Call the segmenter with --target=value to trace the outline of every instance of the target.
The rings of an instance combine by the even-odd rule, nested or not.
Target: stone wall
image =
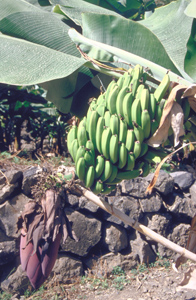
[[[115,217],[110,215],[84,197],[78,197],[72,194],[65,193],[63,201],[65,212],[79,241],[74,240],[69,237],[59,250],[59,255],[49,279],[55,275],[55,280],[62,282],[69,282],[82,275],[89,269],[99,277],[111,272],[116,265],[126,270],[133,268],[139,263],[149,263],[155,261],[158,253],[163,257],[175,258],[176,253],[142,235]],[[186,170],[169,173],[161,170],[153,194],[146,196],[145,191],[152,178],[153,173],[144,178],[139,177],[133,180],[123,181],[111,194],[104,196],[105,200],[136,220],[165,237],[183,247],[186,246],[191,220],[196,212],[196,192],[195,171],[189,166]],[[29,284],[28,279],[20,267],[19,250],[20,233],[16,232],[16,222],[24,207],[25,203],[31,199],[31,188],[36,182],[39,174],[46,171],[39,167],[30,167],[23,171],[8,171],[4,170],[6,177],[0,177],[0,273],[1,289],[12,292],[24,292]]]

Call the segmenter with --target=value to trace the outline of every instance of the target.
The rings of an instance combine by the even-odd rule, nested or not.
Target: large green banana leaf
[[[74,95],[96,74],[92,70],[94,67],[97,71],[106,72],[106,71],[80,58],[80,54],[68,33],[70,26],[75,28],[91,39],[106,44],[105,53],[101,50],[93,52],[96,48],[93,44],[85,50],[87,54],[92,53],[98,60],[106,57],[106,62],[111,61],[107,57],[107,45],[111,45],[119,49],[123,49],[127,51],[131,54],[136,54],[150,61],[157,63],[174,72],[187,78],[187,74],[183,70],[168,53],[160,39],[150,30],[138,22],[133,22],[121,16],[114,12],[81,0],[29,0],[28,2],[23,0],[0,0],[0,44],[0,49],[1,57],[0,64],[1,70],[7,70],[0,73],[0,82],[16,85],[20,84],[27,85],[35,83],[46,83],[44,84],[48,91],[48,96],[61,111],[67,113],[70,109]],[[108,74],[118,75],[107,70]],[[190,32],[187,27],[188,37]],[[184,2],[180,0],[176,3]],[[49,10],[53,7],[53,11]],[[39,7],[39,4],[44,5]]]
[[[156,9],[154,13],[148,18],[139,22],[141,24],[148,28],[152,32],[153,32],[160,41],[166,50],[168,55],[182,75],[185,77],[187,76],[184,69],[184,61],[187,50],[186,46],[188,41],[191,30],[193,19],[192,17],[188,17],[184,12],[187,6],[190,1],[184,0],[178,0],[167,5]],[[195,76],[196,74],[196,67],[195,69]]]

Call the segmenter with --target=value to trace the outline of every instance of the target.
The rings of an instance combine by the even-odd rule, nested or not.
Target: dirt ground
[[[66,285],[55,282],[54,278],[45,286],[44,290],[36,292],[36,293],[28,298],[28,300],[48,299],[55,300],[111,300],[178,300],[196,300],[196,291],[190,290],[177,291],[176,289],[183,277],[183,274],[177,273],[172,269],[171,262],[167,260],[167,261],[159,263],[153,266],[140,265],[137,269],[131,270],[125,274],[124,272],[119,272],[119,274],[114,274],[107,278],[97,278],[87,275],[79,279],[76,282]],[[188,264],[185,265],[184,270],[188,268]]]

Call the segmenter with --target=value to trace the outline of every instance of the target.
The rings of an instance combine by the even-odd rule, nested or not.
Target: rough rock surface
[[[65,244],[61,244],[59,255],[52,272],[50,278],[55,277],[61,282],[66,283],[72,281],[75,277],[83,275],[89,269],[96,265],[96,276],[103,276],[104,272],[110,274],[115,267],[119,266],[128,273],[136,267],[137,263],[147,263],[156,261],[157,253],[164,257],[175,258],[176,253],[157,243],[137,232],[122,221],[99,208],[85,198],[70,194],[64,196],[65,212],[78,239],[78,242],[68,237]],[[186,176],[171,175],[161,170],[156,186],[151,195],[146,195],[145,191],[153,175],[151,174],[145,178],[138,178],[122,182],[115,191],[109,195],[101,197],[109,203],[131,217],[134,221],[138,221],[161,235],[184,247],[187,241],[191,220],[196,213],[196,203],[195,199],[196,189],[195,177],[186,172]],[[29,284],[26,274],[20,269],[19,250],[20,233],[16,233],[16,222],[24,207],[31,197],[31,187],[37,180],[39,172],[45,171],[38,167],[21,172],[7,173],[10,185],[6,184],[4,178],[0,178],[1,189],[0,198],[0,271],[1,289],[14,293],[18,291],[21,295]],[[143,299],[152,299],[146,294]],[[15,268],[15,272],[9,273]],[[142,284],[143,289],[146,284]],[[170,299],[178,299],[174,297]]]

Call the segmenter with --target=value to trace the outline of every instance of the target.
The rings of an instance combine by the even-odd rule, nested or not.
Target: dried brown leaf
[[[184,275],[183,279],[179,285],[180,286],[177,286],[176,290],[179,291],[183,290],[184,289],[191,289],[196,290],[196,266],[194,265],[192,265]]]
[[[188,100],[190,105],[192,109],[196,112],[196,98],[194,97],[189,97]]]
[[[176,85],[171,91],[168,98],[165,106],[163,110],[162,116],[160,122],[159,127],[152,137],[147,141],[148,145],[152,146],[153,147],[157,147],[164,143],[167,140],[168,136],[168,132],[171,125],[172,113],[173,104],[177,102],[174,100],[181,98],[182,95],[184,91],[187,87],[182,85]]]
[[[149,185],[146,190],[147,195],[148,194],[151,194],[154,187],[156,183],[160,170],[162,166],[165,162],[166,161],[172,157],[172,155],[184,148],[188,146],[189,145],[192,143],[188,143],[186,144],[185,144],[181,147],[180,147],[176,150],[171,153],[162,159],[162,160],[157,167],[153,177]],[[193,142],[192,144],[196,144],[196,142]]]
[[[182,97],[182,99],[187,98],[192,109],[196,112],[196,84],[193,84],[189,86],[184,92],[184,93]]]
[[[183,129],[184,118],[184,114],[182,109],[180,105],[176,102],[174,102],[172,107],[171,110],[171,126],[173,130],[174,136],[174,147],[176,147],[179,143],[179,137],[185,134],[184,127]]]
[[[183,98],[189,97],[188,98],[190,97],[194,97],[196,94],[196,84],[193,84],[191,85],[187,88],[186,89],[183,94],[183,95],[182,99]]]
[[[160,170],[162,166],[165,162],[168,159],[174,154],[172,153],[168,155],[161,161],[156,169],[156,170],[152,179],[146,190],[147,195],[148,194],[151,194],[154,187],[158,178]]]

